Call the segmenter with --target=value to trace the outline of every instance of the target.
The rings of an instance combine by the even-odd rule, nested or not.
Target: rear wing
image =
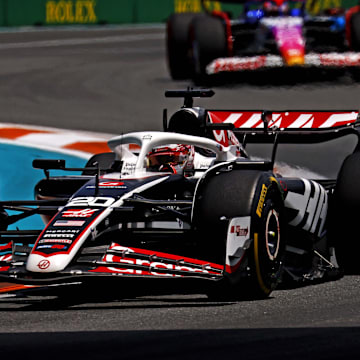
[[[360,139],[360,117],[359,110],[238,110],[216,110],[201,108],[193,106],[193,98],[211,98],[215,93],[209,89],[193,89],[189,87],[185,90],[166,90],[165,97],[178,97],[184,99],[184,103],[180,110],[174,113],[168,121],[167,112],[164,108],[163,125],[164,131],[170,131],[193,135],[218,138],[216,132],[230,130],[235,133],[239,140],[244,142],[246,136],[246,142],[257,143],[271,143],[275,141],[286,143],[314,143],[326,141],[352,133]]]
[[[250,110],[206,110],[207,116],[206,123],[211,124],[227,124],[233,127],[232,129],[241,142],[245,138],[247,143],[273,143],[276,137],[278,142],[283,143],[314,143],[326,141],[352,133],[359,137],[360,121],[359,110],[308,111],[306,110],[283,110],[279,111],[275,110],[254,111]]]
[[[168,131],[211,138],[223,145],[241,143],[244,148],[247,143],[261,144],[266,143],[273,144],[272,163],[274,164],[278,144],[307,144],[324,142],[352,134],[357,137],[357,144],[354,151],[360,151],[360,115],[358,110],[329,110],[325,111],[319,110],[214,110],[197,107],[193,107],[193,97],[201,98],[214,96],[214,91],[207,89],[195,89],[189,88],[185,90],[166,91],[165,97],[184,97],[184,105],[168,119],[166,109],[164,109],[163,124],[164,131]]]
[[[228,125],[232,126],[232,131],[227,131],[227,133],[233,133],[245,149],[247,143],[268,143],[273,144],[271,159],[272,166],[274,167],[278,144],[313,144],[327,141],[352,134],[357,137],[357,143],[354,151],[360,151],[360,124],[359,111],[354,110],[332,111],[296,111],[292,110],[286,111],[229,111],[207,110],[207,121],[210,125],[219,124]],[[212,130],[212,136],[217,139],[225,139],[226,137],[226,131],[222,130]],[[211,135],[208,130],[207,136]]]

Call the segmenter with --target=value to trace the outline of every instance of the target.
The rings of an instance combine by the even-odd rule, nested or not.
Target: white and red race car
[[[357,148],[343,163],[337,179],[321,179],[287,176],[274,168],[277,144],[296,144],[304,141],[318,143],[348,135],[359,138],[359,111],[298,112],[209,110],[193,106],[193,97],[212,97],[213,91],[188,89],[183,91],[167,91],[167,97],[185,97],[185,105],[168,119],[164,118],[164,132],[145,131],[126,134],[111,139],[108,144],[112,152],[94,155],[82,169],[67,169],[63,160],[34,159],[33,166],[45,170],[46,177],[35,186],[36,201],[0,201],[1,210],[0,279],[9,282],[38,285],[99,281],[113,281],[114,288],[126,295],[153,292],[197,292],[224,299],[255,298],[267,297],[283,279],[302,281],[340,275],[343,268],[352,269],[359,244],[350,236],[357,228],[357,206],[360,195],[358,176],[360,154]],[[24,230],[7,230],[8,225],[33,214],[41,214],[45,223],[44,229]],[[250,158],[244,147],[252,142],[273,144],[272,158],[268,161]],[[49,176],[51,169],[82,171],[80,176]]]

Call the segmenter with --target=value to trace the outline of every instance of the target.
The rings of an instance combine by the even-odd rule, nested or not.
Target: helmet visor
[[[165,164],[178,163],[176,164],[183,162],[181,161],[180,160],[180,156],[173,153],[160,153],[156,154],[157,153],[149,155],[148,160],[149,158],[149,165],[152,167],[161,165]]]

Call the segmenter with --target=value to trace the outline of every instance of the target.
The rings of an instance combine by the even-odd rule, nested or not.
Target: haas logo
[[[46,269],[50,266],[50,261],[48,260],[42,260],[38,263],[37,267],[38,265],[39,269],[45,270]]]
[[[124,182],[112,181],[106,181],[108,182],[103,182],[98,185],[101,187],[110,187],[123,186],[124,184]]]
[[[224,146],[228,146],[229,144],[226,132],[224,130],[220,130],[218,131],[214,130],[213,133],[215,140],[219,143]]]
[[[87,208],[89,209],[71,209],[63,211],[62,216],[63,217],[68,217],[87,218],[92,216],[97,210],[98,209],[93,209]]]

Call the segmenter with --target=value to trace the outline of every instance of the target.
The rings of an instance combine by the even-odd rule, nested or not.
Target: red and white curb
[[[109,152],[110,150],[106,142],[111,138],[118,134],[97,133],[73,130],[66,130],[48,127],[22,125],[7,123],[0,123],[0,143],[4,143],[39,148],[45,150],[61,152],[62,153],[72,154],[80,157],[87,158],[96,153]]]

